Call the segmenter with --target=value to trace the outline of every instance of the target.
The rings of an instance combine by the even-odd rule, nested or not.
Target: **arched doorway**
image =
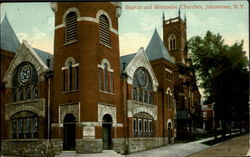
[[[111,134],[112,128],[112,118],[109,114],[105,114],[103,117],[102,127],[103,131],[103,149],[105,150],[112,149],[112,132]]]
[[[76,120],[74,116],[75,115],[69,114],[67,114],[64,119],[64,125],[63,123],[64,132],[63,149],[64,150],[75,150],[75,144],[76,128]]]
[[[171,136],[172,138],[171,131],[171,122],[169,122],[168,125],[168,143],[171,143]]]

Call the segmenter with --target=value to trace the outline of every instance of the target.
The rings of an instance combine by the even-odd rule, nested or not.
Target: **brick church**
[[[197,88],[192,87],[186,83],[194,76],[181,73],[180,69],[188,66],[187,61],[188,55],[185,49],[186,38],[186,19],[182,19],[180,14],[175,18],[166,20],[163,14],[163,41],[156,30],[152,30],[152,36],[146,48],[140,47],[137,52],[124,56],[120,56],[118,28],[118,19],[122,12],[121,2],[75,2],[65,3],[50,3],[55,15],[55,23],[54,50],[53,54],[36,49],[26,41],[19,41],[6,15],[1,23],[1,74],[0,86],[1,98],[1,154],[6,155],[34,156],[38,157],[59,155],[64,151],[74,151],[78,153],[100,153],[104,150],[112,149],[118,153],[124,154],[154,148],[174,142],[175,137],[191,131],[196,124],[199,110],[200,94]]]

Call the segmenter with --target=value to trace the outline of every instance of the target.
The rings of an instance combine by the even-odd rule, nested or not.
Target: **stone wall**
[[[76,142],[76,153],[84,154],[91,153],[101,153],[103,150],[102,139],[77,139]]]
[[[46,155],[47,145],[48,141],[46,140],[31,140],[13,141],[5,140],[1,142],[2,155],[25,156],[26,157],[45,157]]]
[[[61,154],[61,153],[63,150],[63,143],[62,139],[51,139],[49,147],[49,157],[53,157],[53,156]]]
[[[125,147],[126,142],[125,144],[125,139],[113,139],[113,148],[115,152],[116,150],[116,152],[121,154],[125,154],[125,151],[126,147],[125,149],[126,145]]]
[[[129,153],[134,152],[146,150],[161,146],[163,146],[163,138],[130,138],[129,141]]]

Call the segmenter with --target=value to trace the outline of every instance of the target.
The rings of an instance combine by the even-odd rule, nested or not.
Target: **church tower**
[[[179,8],[178,13],[178,17],[172,18],[165,20],[165,16],[163,12],[163,37],[164,43],[166,47],[170,53],[174,58],[176,63],[180,63],[185,64],[185,60],[187,57],[187,52],[185,52],[185,45],[187,40],[186,25],[186,18],[185,16],[184,21],[181,17],[181,12]]]
[[[112,146],[112,139],[115,143],[115,138],[121,138],[121,133],[117,131],[122,125],[121,113],[120,79],[119,47],[118,26],[118,18],[121,13],[121,2],[108,2],[104,3],[90,2],[72,2],[68,3],[51,3],[51,7],[55,14],[55,27],[54,50],[54,70],[52,106],[51,113],[53,113],[51,118],[52,128],[52,139],[63,142],[63,150],[76,150],[77,153],[87,153],[102,152],[103,149],[110,149]]]

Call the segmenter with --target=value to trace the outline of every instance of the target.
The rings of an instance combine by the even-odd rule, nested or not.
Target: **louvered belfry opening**
[[[111,46],[110,33],[109,27],[109,23],[108,19],[105,15],[101,15],[99,19],[99,37],[100,43],[110,46]]]
[[[66,25],[65,36],[65,43],[67,43],[73,40],[76,40],[77,36],[77,16],[75,12],[70,12],[66,17],[66,22],[65,20]]]

